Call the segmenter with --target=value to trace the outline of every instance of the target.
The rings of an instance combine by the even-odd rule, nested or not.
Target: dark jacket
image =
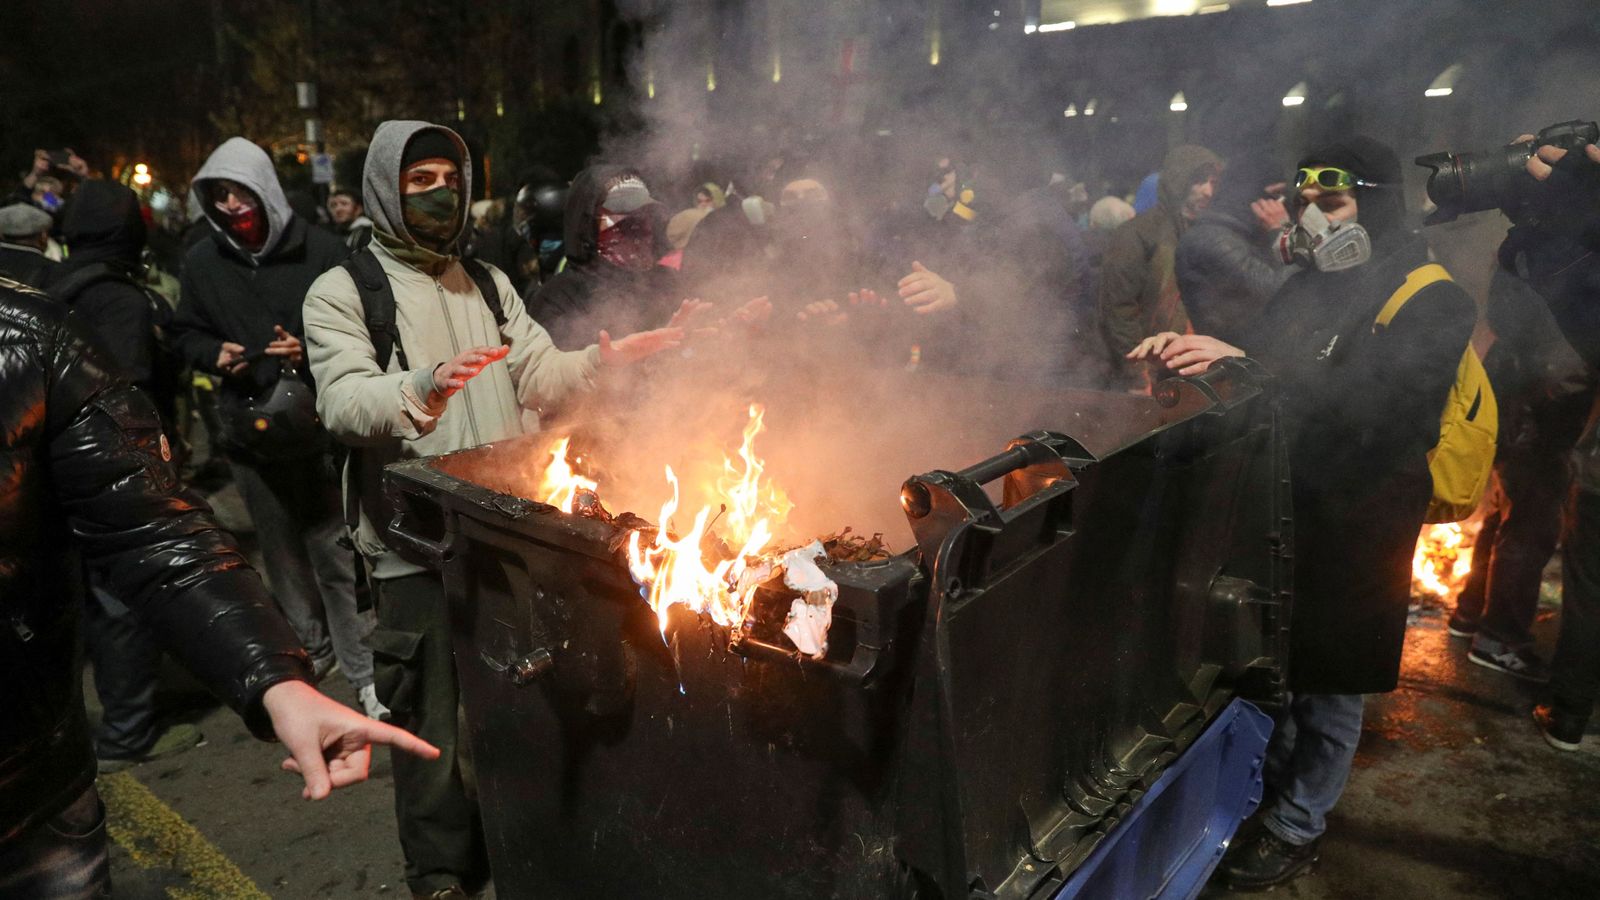
[[[1221,160],[1207,149],[1185,144],[1169,151],[1159,176],[1159,203],[1120,226],[1112,235],[1104,255],[1100,275],[1098,303],[1109,354],[1131,374],[1137,368],[1122,358],[1145,337],[1165,331],[1185,332],[1190,323],[1179,293],[1174,271],[1174,256],[1180,239],[1188,226],[1182,210],[1190,188],[1221,168]]]
[[[0,465],[9,473],[0,490],[0,680],[8,688],[0,694],[0,848],[61,811],[95,780],[96,767],[83,700],[78,641],[79,605],[70,601],[68,546],[80,552],[89,569],[120,590],[119,596],[190,670],[242,715],[258,737],[272,738],[271,725],[259,703],[267,687],[285,680],[309,678],[306,655],[230,537],[216,525],[205,506],[177,482],[153,408],[143,395],[112,375],[110,362],[76,322],[43,294],[0,286],[0,423]]]
[[[1179,239],[1174,262],[1176,282],[1181,300],[1196,333],[1216,337],[1236,344],[1293,271],[1276,258],[1272,237],[1263,233],[1246,208],[1213,209],[1198,219]]]
[[[599,210],[610,186],[623,177],[638,175],[637,171],[623,166],[601,165],[588,167],[575,177],[569,190],[564,217],[564,242],[567,253],[567,268],[542,284],[530,284],[524,297],[527,312],[548,331],[558,349],[576,351],[595,343],[598,332],[604,328],[614,338],[667,325],[678,305],[673,271],[658,266],[644,272],[632,271],[604,260],[598,254]]]
[[[78,319],[87,325],[133,383],[149,391],[156,379],[155,321],[150,295],[131,282],[140,266],[147,233],[136,195],[127,187],[112,181],[92,180],[83,182],[65,207],[61,232],[69,255],[52,276],[51,292],[59,300],[69,302]],[[110,268],[123,277],[99,279],[71,297],[62,296],[56,288],[73,283],[77,274],[90,269]]]
[[[43,289],[60,265],[35,248],[24,245],[0,242],[0,276],[28,286]]]
[[[1317,693],[1372,693],[1392,690],[1396,686],[1409,602],[1410,564],[1432,489],[1426,456],[1438,439],[1440,416],[1475,323],[1475,306],[1466,293],[1451,282],[1434,283],[1411,299],[1384,330],[1375,328],[1376,315],[1411,270],[1427,262],[1426,247],[1415,235],[1374,235],[1375,259],[1357,268],[1335,273],[1300,271],[1289,279],[1240,346],[1277,376],[1289,451],[1294,513],[1294,594],[1290,690]]]
[[[261,199],[270,227],[263,248],[253,253],[241,247],[212,217],[210,239],[197,242],[187,253],[180,282],[180,299],[173,328],[178,353],[194,368],[213,373],[224,340],[244,346],[246,355],[260,352],[275,338],[274,324],[304,340],[301,309],[308,288],[319,275],[340,263],[349,251],[339,238],[292,213],[266,152],[236,137],[218,147],[195,178],[193,193],[209,218],[216,210],[206,199],[207,184],[221,177],[242,183]],[[277,381],[279,366],[270,356],[251,365],[241,377],[225,379],[224,390],[253,394]]]

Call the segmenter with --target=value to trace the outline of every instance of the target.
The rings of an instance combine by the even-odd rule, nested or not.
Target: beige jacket
[[[540,408],[593,385],[600,360],[597,346],[570,352],[557,350],[545,330],[530,317],[505,274],[491,267],[507,323],[498,334],[494,316],[459,263],[452,263],[438,279],[402,262],[376,242],[370,245],[388,275],[395,296],[399,341],[411,370],[401,370],[398,351],[392,354],[386,372],[379,369],[356,284],[342,266],[324,273],[310,287],[303,308],[307,357],[318,389],[317,411],[334,438],[352,446],[381,445],[399,437],[402,457],[432,456],[538,431]],[[430,394],[432,369],[470,347],[509,343],[509,356],[489,366],[447,401]],[[365,502],[354,539],[362,554],[374,560],[374,577],[384,578],[422,570],[390,554],[368,516]]]

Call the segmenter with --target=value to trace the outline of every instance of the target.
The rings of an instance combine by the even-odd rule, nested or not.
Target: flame
[[[1458,522],[1424,526],[1413,558],[1412,581],[1413,596],[1432,597],[1441,600],[1449,599],[1462,587],[1472,567],[1473,549],[1471,537]]]
[[[558,441],[550,450],[551,461],[545,472],[543,482],[537,494],[545,502],[565,512],[572,512],[575,498],[579,490],[597,491],[598,483],[577,474],[574,469],[569,454],[570,436]]]
[[[757,587],[771,576],[775,557],[764,557],[794,506],[784,491],[765,478],[765,463],[755,452],[754,442],[763,429],[764,408],[752,403],[737,456],[723,458],[722,474],[715,479],[711,492],[721,507],[701,506],[688,529],[674,537],[671,525],[681,506],[683,493],[679,478],[670,465],[663,468],[671,495],[660,507],[657,530],[648,543],[640,530],[630,533],[626,551],[627,566],[665,631],[671,606],[679,605],[708,616],[721,626],[740,630],[746,621]],[[568,457],[568,439],[554,444],[539,495],[552,505],[569,512],[578,489],[597,490],[597,484],[576,474]]]

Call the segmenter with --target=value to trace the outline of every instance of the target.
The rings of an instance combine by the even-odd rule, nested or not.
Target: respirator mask
[[[1286,227],[1278,236],[1277,247],[1280,258],[1285,265],[1301,265],[1324,272],[1341,271],[1359,266],[1370,260],[1372,255],[1371,239],[1365,228],[1355,222],[1337,223],[1331,222],[1318,206],[1311,204],[1304,209],[1297,224]]]

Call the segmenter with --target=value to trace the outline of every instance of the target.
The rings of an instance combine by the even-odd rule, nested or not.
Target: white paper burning
[[[816,562],[827,557],[820,541],[814,541],[807,545],[784,554],[779,563],[784,569],[784,585],[802,594],[792,602],[783,631],[799,650],[815,658],[825,655],[827,648],[827,636],[831,623],[831,610],[838,597],[838,586],[824,574]]]

